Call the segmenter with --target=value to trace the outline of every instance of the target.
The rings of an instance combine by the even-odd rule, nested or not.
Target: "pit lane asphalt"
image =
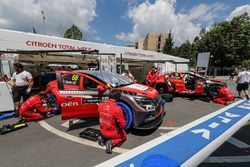
[[[39,122],[28,123],[29,127],[1,136],[0,137],[0,166],[9,167],[35,167],[53,166],[56,167],[78,167],[93,166],[119,154],[114,152],[112,155],[105,154],[105,150],[70,141],[54,134],[40,126]],[[168,133],[172,127],[180,127],[186,124],[225,106],[209,102],[204,98],[175,97],[174,101],[165,105],[166,115],[160,129],[146,132],[137,130],[133,130],[129,132],[127,141],[120,148],[131,149],[160,136],[161,134]],[[61,126],[66,121],[61,121],[60,116],[55,116],[44,121],[51,126],[65,133],[78,137],[78,134],[83,131],[87,127],[91,127],[98,128],[98,119],[90,119],[80,120],[68,129],[68,128]],[[212,157],[225,156],[243,156],[250,155],[250,148],[240,149],[228,142],[225,142],[222,146],[211,155]],[[248,125],[238,131],[234,136],[237,139],[249,145],[250,145],[249,134],[250,126]],[[200,167],[207,167],[224,166],[229,167],[246,166],[250,166],[250,163],[213,163],[205,161]],[[235,84],[231,81],[226,81],[235,95]],[[16,121],[16,119],[9,119],[4,121],[0,121],[0,127],[3,124]]]

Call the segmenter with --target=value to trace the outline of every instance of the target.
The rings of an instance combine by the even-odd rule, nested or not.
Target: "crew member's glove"
[[[26,88],[26,93],[28,93],[28,95],[31,91],[31,90],[30,86],[27,90]]]

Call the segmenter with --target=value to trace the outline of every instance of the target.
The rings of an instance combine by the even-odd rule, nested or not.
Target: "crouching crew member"
[[[43,91],[36,95],[35,95],[31,97],[22,104],[19,111],[19,115],[22,116],[24,121],[31,121],[40,120],[44,118],[48,112],[50,112],[54,110],[54,108],[46,108],[42,105],[46,103],[46,93]]]
[[[106,141],[105,145],[106,147],[106,152],[108,153],[112,153],[112,147],[113,147],[126,140],[127,136],[125,130],[124,130],[126,122],[121,107],[116,104],[116,101],[120,98],[121,94],[120,91],[116,90],[112,90],[109,97],[109,100],[104,102],[100,104],[98,109],[100,117],[99,116],[100,126],[100,130],[101,134],[104,138]]]

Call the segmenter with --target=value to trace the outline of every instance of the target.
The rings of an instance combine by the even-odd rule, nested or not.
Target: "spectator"
[[[248,92],[248,87],[250,79],[250,72],[246,71],[246,70],[244,67],[241,72],[238,73],[240,74],[238,74],[236,82],[237,84],[238,97],[241,98],[242,98],[241,96],[241,92],[243,91],[245,95],[246,98],[249,99]]]
[[[233,80],[235,75],[235,73],[233,69],[230,70],[230,75],[229,80],[233,79],[231,80]]]
[[[31,89],[33,85],[33,79],[31,73],[28,72],[23,69],[23,65],[20,63],[16,63],[13,65],[15,72],[12,77],[11,82],[11,83],[13,87],[13,99],[15,104],[15,108],[17,112],[19,110],[21,97],[23,98],[23,102],[27,100],[30,96]]]

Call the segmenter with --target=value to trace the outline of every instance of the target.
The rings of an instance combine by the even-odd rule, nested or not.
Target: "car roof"
[[[111,72],[100,70],[95,71],[89,70],[77,70],[73,72],[78,72],[88,74],[93,75],[101,79],[103,75],[107,75],[111,73]]]

